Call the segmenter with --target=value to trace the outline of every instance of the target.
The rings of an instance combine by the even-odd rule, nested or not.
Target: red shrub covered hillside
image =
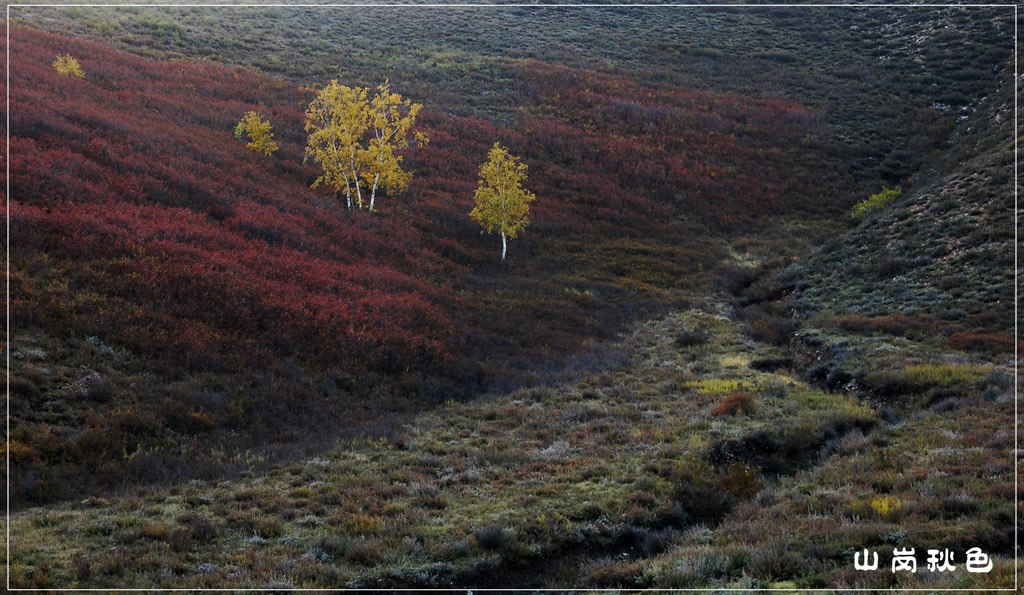
[[[427,105],[420,118],[431,144],[407,151],[405,164],[414,175],[408,193],[379,201],[380,215],[344,210],[329,192],[309,190],[318,171],[303,163],[303,114],[313,91],[238,68],[187,62],[158,62],[76,39],[19,27],[11,30],[10,179],[12,331],[39,332],[52,337],[89,337],[130,352],[145,372],[178,379],[194,374],[254,374],[286,360],[318,373],[330,390],[287,376],[312,398],[340,391],[361,399],[456,397],[548,366],[646,308],[665,302],[674,290],[693,288],[721,259],[723,248],[708,234],[744,228],[760,214],[785,215],[807,207],[815,197],[799,188],[802,174],[781,178],[778,168],[799,161],[777,146],[792,146],[816,120],[795,104],[645,88],[625,78],[527,62],[509,62],[516,75],[508,93],[523,109],[500,122],[449,114],[445,106]],[[478,167],[496,140],[530,164],[529,188],[538,195],[525,236],[510,247],[511,266],[498,265],[499,244],[468,218]],[[244,426],[234,403],[243,396],[252,415],[272,415],[266,405],[295,390],[253,392],[233,381],[225,399],[188,405],[216,427],[234,415],[236,431]],[[280,151],[270,157],[250,151],[231,134],[241,115],[255,109],[271,122]],[[63,53],[78,58],[85,78],[61,76],[50,64]],[[87,415],[81,414],[63,436],[74,443]],[[122,401],[87,406],[102,413]]]
[[[460,328],[451,314],[457,299],[438,281],[453,270],[443,257],[423,247],[448,245],[450,235],[484,258],[493,259],[494,242],[468,242],[473,225],[464,217],[480,157],[496,138],[531,159],[531,181],[538,190],[534,232],[613,236],[664,234],[675,213],[717,222],[777,211],[782,206],[764,165],[753,166],[758,149],[741,144],[736,135],[770,132],[807,114],[792,105],[745,105],[735,98],[649,91],[623,80],[536,64],[524,65],[521,95],[530,112],[514,130],[434,111],[425,117],[434,143],[410,156],[419,189],[383,208],[394,211],[398,202],[413,217],[371,217],[340,211],[334,202],[308,189],[316,170],[302,166],[302,113],[311,96],[307,92],[246,70],[183,62],[155,62],[94,44],[20,28],[12,31],[11,132],[12,242],[18,263],[41,274],[32,283],[23,276],[15,286],[15,318],[22,321],[59,318],[62,328],[103,335],[142,353],[157,353],[173,366],[235,354],[243,344],[246,359],[266,353],[352,358],[377,363],[396,357],[442,358]],[[273,124],[282,151],[271,158],[249,152],[230,133],[242,112],[259,109]],[[61,52],[77,56],[87,74],[83,80],[61,76],[49,64]],[[40,284],[42,266],[61,272],[64,282]]]
[[[93,44],[16,28],[12,33],[11,114],[11,204],[13,257],[33,276],[17,278],[13,307],[15,321],[57,323],[64,329],[100,336],[139,353],[151,353],[169,366],[208,365],[224,357],[296,354],[380,364],[396,357],[444,358],[449,334],[459,330],[449,314],[454,297],[430,282],[439,272],[435,257],[420,248],[416,230],[389,218],[370,219],[341,212],[307,188],[314,171],[301,166],[301,117],[308,97],[298,90],[243,70],[176,62],[152,62]],[[275,123],[282,151],[275,159],[249,152],[230,133],[242,112],[257,108]],[[66,52],[77,56],[87,74],[84,80],[60,76],[50,65],[53,55]]]

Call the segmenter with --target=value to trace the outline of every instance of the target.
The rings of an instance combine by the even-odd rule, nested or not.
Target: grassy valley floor
[[[167,489],[142,488],[129,495],[19,512],[12,517],[12,587],[37,587],[521,587],[994,587],[1012,584],[1012,394],[1006,367],[957,352],[942,353],[900,337],[846,335],[822,317],[804,328],[788,349],[755,342],[736,311],[708,302],[641,324],[619,343],[628,363],[571,383],[519,391],[470,403],[452,403],[416,418],[398,438],[343,443],[328,454],[234,481],[192,482]],[[895,546],[925,548],[951,548],[958,557],[975,545],[995,557],[992,573],[894,573],[885,568]],[[826,361],[839,345],[856,377],[835,391],[808,382],[806,358]],[[883,568],[873,573],[853,570],[852,553],[865,547],[880,553]],[[884,381],[901,387],[899,398],[881,396]]]

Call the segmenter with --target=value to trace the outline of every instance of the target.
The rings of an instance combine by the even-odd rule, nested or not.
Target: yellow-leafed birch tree
[[[383,187],[391,196],[407,188],[410,175],[401,168],[402,156],[395,152],[411,146],[411,138],[422,144],[427,142],[426,135],[411,132],[421,106],[392,92],[387,82],[378,87],[376,95],[369,99],[369,89],[347,87],[332,81],[318,93],[306,112],[306,131],[310,134],[306,154],[322,167],[323,173],[312,186],[325,185],[339,191],[344,188],[348,208],[352,208],[354,195],[356,208],[364,209],[363,188],[369,188],[370,195],[367,207],[371,212],[376,208],[376,191]]]
[[[369,210],[374,210],[376,192],[379,187],[383,187],[391,196],[401,192],[408,186],[409,174],[401,169],[402,156],[394,151],[410,147],[410,133],[422,105],[414,103],[391,91],[389,83],[385,82],[377,91],[369,106],[373,137],[369,140],[365,155],[367,166],[364,173],[364,179],[371,188]],[[420,146],[426,144],[428,139],[423,133],[417,132],[413,137]]]
[[[481,166],[479,186],[474,195],[476,206],[470,213],[470,217],[479,223],[487,233],[499,232],[502,239],[502,262],[506,259],[507,239],[517,237],[520,231],[529,224],[529,204],[535,200],[535,195],[521,186],[526,179],[527,166],[496,142],[488,154],[488,162]]]
[[[362,198],[358,170],[363,159],[361,141],[369,126],[366,88],[348,88],[333,80],[324,87],[306,110],[306,130],[309,134],[306,156],[321,166],[323,174],[314,181],[313,188],[324,185],[335,189],[336,193],[345,189],[347,208],[352,209],[352,197],[354,189],[358,206],[362,209]]]
[[[261,152],[268,156],[279,149],[273,139],[272,127],[269,121],[263,120],[261,116],[255,111],[250,111],[245,113],[242,119],[236,126],[234,133],[237,138],[242,138],[246,133],[252,141],[247,144],[247,148],[255,152]]]
[[[73,77],[84,78],[85,74],[77,60],[70,55],[58,55],[52,66],[58,73],[64,76]]]

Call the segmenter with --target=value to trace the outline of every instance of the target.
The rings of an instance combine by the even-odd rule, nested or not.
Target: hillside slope
[[[416,46],[437,24],[394,18],[381,39],[353,36],[352,61],[340,70],[325,69],[332,38],[391,14],[377,10],[298,41],[281,33],[314,13],[280,11],[259,30],[289,79],[309,84],[333,74],[373,84],[384,69],[426,104],[420,123],[432,142],[404,155],[414,177],[408,194],[381,198],[379,214],[343,211],[329,192],[308,189],[317,172],[303,161],[302,111],[316,89],[240,67],[143,57],[94,42],[19,25],[11,30],[11,406],[12,586],[41,588],[374,587],[787,588],[995,588],[1013,581],[1014,484],[1012,95],[1005,15],[954,8],[873,14],[818,11],[815,27],[792,8],[745,12],[722,7],[679,22],[636,12],[570,12],[580,31],[531,32],[541,47],[515,50],[515,37],[539,22],[557,25],[562,13],[454,13],[457,24],[480,18],[482,33],[446,37],[460,47]],[[220,52],[236,64],[264,58],[236,37],[245,24],[184,9],[178,21],[150,8],[107,19],[84,7],[44,23],[102,36],[142,54]],[[537,198],[532,225],[499,265],[497,244],[467,219],[478,166],[496,139],[524,157]],[[854,572],[851,553],[868,547],[887,561],[896,546],[964,551],[977,546],[995,558],[991,574]],[[251,153],[230,133],[241,114],[254,108],[272,120],[282,150],[272,158]],[[885,183],[905,188],[895,204],[852,223],[847,209]],[[66,52],[82,61],[85,79],[60,77],[49,64]],[[584,56],[572,46],[605,38],[604,50]],[[651,28],[642,45],[628,43],[643,24]]]
[[[258,10],[229,7],[18,7],[11,18],[48,30],[70,32],[146,56],[195,59],[248,66],[304,85],[334,77],[374,86],[383,75],[400,84],[410,95],[454,113],[514,123],[532,96],[520,85],[520,63],[527,60],[628,77],[657,89],[700,89],[747,98],[783,99],[801,102],[825,126],[806,137],[829,168],[787,172],[779,181],[796,187],[812,183],[827,201],[806,206],[837,214],[831,192],[850,200],[865,188],[902,183],[944,152],[957,117],[996,86],[1014,51],[1012,7],[990,6],[791,6],[650,6],[639,7],[493,6],[467,7],[357,7],[342,9],[272,7]]]
[[[722,230],[757,227],[757,213],[799,213],[809,194],[782,194],[769,173],[796,161],[806,150],[795,140],[814,127],[794,103],[650,89],[630,79],[531,62],[520,63],[522,93],[537,105],[514,128],[429,107],[420,119],[433,142],[404,156],[415,181],[407,195],[381,198],[379,215],[345,211],[327,192],[308,189],[317,172],[303,162],[303,111],[313,92],[242,69],[178,61],[158,62],[81,40],[19,27],[12,30],[11,209],[15,504],[39,503],[179,472],[214,474],[233,461],[259,459],[276,445],[310,434],[390,428],[389,415],[499,387],[521,385],[600,361],[586,351],[643,312],[655,311],[714,280],[709,274],[724,260]],[[484,237],[468,217],[478,166],[498,139],[530,164],[530,188],[539,196],[528,231],[510,249],[512,266],[499,265],[497,240]],[[271,120],[281,149],[273,158],[251,152],[230,134],[241,114],[255,108]],[[85,78],[61,77],[49,63],[67,52],[80,59]],[[774,150],[786,138],[793,151]]]
[[[951,140],[953,148],[935,165],[935,173],[924,174],[914,189],[885,210],[869,214],[856,228],[786,273],[800,279],[805,286],[799,299],[802,309],[830,308],[837,312],[875,317],[894,314],[955,322],[982,314],[999,334],[1013,331],[1013,241],[1014,221],[1013,186],[1013,104],[1010,85],[1006,85],[977,104],[961,121]]]

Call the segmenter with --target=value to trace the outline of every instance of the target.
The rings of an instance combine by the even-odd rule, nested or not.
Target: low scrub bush
[[[847,508],[847,514],[864,519],[880,520],[892,522],[901,519],[905,511],[903,504],[898,497],[887,495],[876,495],[859,499]]]
[[[963,364],[919,364],[908,366],[901,370],[886,370],[867,373],[862,379],[861,383],[879,395],[892,396],[903,394],[919,394],[933,388],[964,389],[975,385],[982,381],[988,371],[986,367]]]
[[[886,256],[873,263],[874,274],[881,279],[888,279],[902,275],[907,272],[916,267],[918,263],[912,260],[901,258],[897,258]]]
[[[790,318],[783,308],[777,305],[760,304],[742,309],[741,314],[747,326],[749,334],[754,340],[764,343],[781,346],[788,345],[794,332],[799,328],[798,324]]]
[[[755,413],[758,409],[756,398],[751,394],[747,392],[738,392],[725,397],[713,411],[714,415],[719,416],[728,415],[732,416],[737,415],[749,415]]]
[[[695,389],[698,394],[727,394],[736,392],[742,389],[748,388],[748,384],[742,381],[729,379],[707,379],[687,382],[684,386]]]
[[[677,336],[675,343],[676,347],[681,348],[687,348],[702,345],[708,342],[710,338],[710,334],[706,330],[700,329],[686,329]]]
[[[358,513],[334,517],[327,519],[328,524],[332,526],[338,535],[347,536],[371,536],[379,534],[384,529],[384,520],[378,517]]]
[[[502,526],[498,525],[491,525],[474,531],[474,536],[478,545],[483,549],[489,551],[501,550],[506,545],[506,534]]]
[[[216,528],[211,520],[203,516],[197,516],[189,522],[189,533],[192,539],[199,542],[208,542],[213,540],[217,537],[218,533]]]
[[[798,574],[804,565],[804,560],[781,544],[772,544],[755,550],[751,555],[746,568],[752,576],[766,580],[781,580],[791,578]]]
[[[644,570],[643,564],[639,562],[622,562],[612,559],[595,562],[587,572],[587,584],[599,588],[645,587],[649,582]]]
[[[345,559],[354,563],[366,566],[374,566],[379,562],[382,552],[382,548],[380,544],[367,542],[357,542],[350,545],[344,555]]]
[[[189,550],[192,546],[194,542],[192,539],[188,530],[183,528],[178,528],[171,532],[168,539],[168,543],[173,551],[181,552]]]
[[[727,468],[737,463],[760,467],[766,473],[779,473],[790,472],[817,456],[822,447],[854,430],[866,431],[877,423],[877,415],[868,405],[849,397],[817,391],[805,391],[791,394],[790,398],[801,410],[787,423],[780,426],[752,428],[741,437],[717,440],[708,445],[705,455],[707,461],[720,469]]]
[[[918,317],[902,315],[897,315],[882,317],[869,317],[853,315],[836,317],[836,322],[839,327],[847,331],[866,334],[879,333],[897,336],[911,337],[933,328],[929,322]]]
[[[695,552],[681,551],[674,563],[659,574],[656,580],[656,586],[660,588],[677,589],[707,587],[713,580],[723,577],[728,573],[730,565],[729,557],[721,553],[717,553],[710,548],[705,547]]]
[[[676,498],[686,512],[687,521],[692,524],[703,524],[709,526],[717,525],[732,509],[736,502],[735,497],[712,480],[712,483],[698,483],[690,481],[684,482],[676,488]]]
[[[769,358],[754,359],[749,363],[749,367],[757,371],[766,372],[771,372],[792,366],[794,361],[789,357],[771,357]]]
[[[943,341],[943,344],[958,350],[969,352],[979,352],[994,355],[1011,354],[1015,350],[1012,338],[1008,336],[971,332],[959,332],[951,335]]]
[[[719,474],[716,480],[721,489],[733,495],[738,499],[746,499],[751,498],[764,486],[760,478],[760,469],[755,466],[739,463],[733,463],[725,473]]]
[[[892,189],[883,186],[881,191],[856,204],[852,209],[850,214],[851,218],[856,219],[862,218],[867,214],[881,209],[895,201],[902,194],[902,188],[898,186]]]

